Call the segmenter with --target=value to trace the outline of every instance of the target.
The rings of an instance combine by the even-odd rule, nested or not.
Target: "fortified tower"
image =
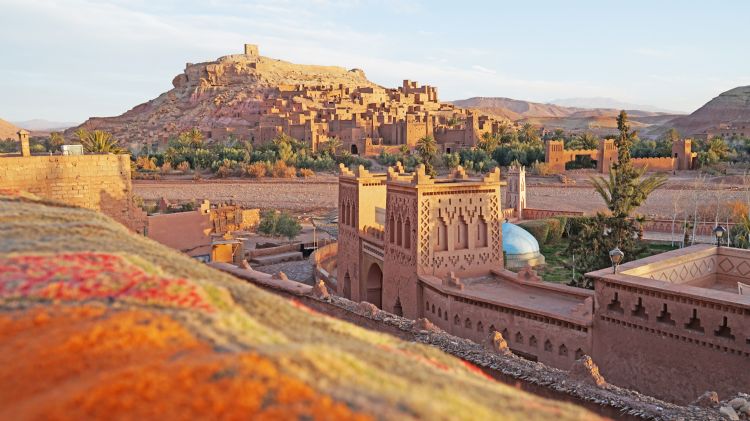
[[[368,301],[381,308],[381,296],[383,264],[383,234],[385,219],[386,195],[385,174],[374,174],[359,166],[353,173],[341,163],[339,180],[338,253],[337,283],[338,294],[354,301]]]
[[[259,57],[259,50],[257,45],[255,44],[244,44],[244,54],[248,56],[255,57],[255,58]]]
[[[617,162],[618,158],[617,148],[613,139],[604,139],[600,141],[598,150],[597,169],[598,173],[608,174],[613,163]]]
[[[384,247],[382,303],[382,309],[411,318],[418,318],[418,305],[421,301],[417,279],[419,275],[430,275],[444,278],[452,275],[469,277],[489,274],[492,269],[499,269],[503,267],[500,194],[500,171],[496,169],[483,178],[469,178],[460,166],[447,178],[435,179],[425,174],[424,166],[420,165],[412,175],[392,168],[388,172]]]
[[[566,164],[564,149],[564,145],[563,141],[555,140],[548,140],[545,144],[545,161],[553,172],[559,172],[565,171],[565,162]]]
[[[688,170],[692,169],[692,139],[680,139],[673,142],[672,147],[672,152],[673,156],[676,161],[675,169],[680,170]]]

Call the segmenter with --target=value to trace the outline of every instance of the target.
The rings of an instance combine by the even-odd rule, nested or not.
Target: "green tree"
[[[262,212],[258,227],[258,231],[262,234],[268,236],[275,236],[277,231],[277,226],[279,218],[279,213],[273,210],[270,210]]]
[[[301,232],[301,225],[297,219],[287,212],[280,212],[272,210],[269,210],[262,213],[257,230],[264,235],[273,237],[280,236],[285,237],[291,241]]]
[[[443,154],[443,162],[446,168],[451,169],[455,168],[460,165],[461,159],[461,157],[459,153],[455,152],[456,153],[447,153]]]
[[[670,128],[661,138],[670,143],[680,140],[680,135],[678,131],[674,128]]]
[[[419,139],[416,146],[416,150],[422,161],[425,166],[425,170],[427,174],[432,176],[436,175],[433,164],[433,161],[437,153],[437,146],[435,141],[433,137],[428,135],[423,137]]]
[[[282,212],[279,217],[276,227],[277,234],[281,236],[286,237],[290,241],[296,238],[301,231],[301,225],[298,220],[291,215],[285,212]]]

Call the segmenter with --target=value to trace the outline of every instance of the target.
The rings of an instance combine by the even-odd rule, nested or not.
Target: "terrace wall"
[[[750,305],[727,302],[699,295],[706,290],[685,286],[675,286],[674,291],[646,286],[631,286],[597,279],[595,292],[598,305],[594,320],[594,347],[592,355],[606,379],[623,387],[635,389],[642,393],[681,403],[688,403],[707,390],[714,390],[721,396],[727,396],[748,389],[750,383],[747,373],[750,366]],[[698,291],[695,295],[689,295],[681,289]]]
[[[94,155],[65,156],[59,155],[1,157],[0,162],[0,188],[29,192],[41,197],[84,208],[100,211],[133,230],[144,234],[146,223],[146,214],[133,204],[130,162],[129,154],[99,154]]]

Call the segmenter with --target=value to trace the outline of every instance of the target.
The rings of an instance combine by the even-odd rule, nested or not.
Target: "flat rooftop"
[[[750,290],[744,293],[748,295],[740,295],[739,284],[750,285],[750,250],[701,244],[667,252],[630,262],[621,265],[617,274],[613,274],[611,268],[592,272],[586,275],[596,278],[669,291],[744,304],[750,304]]]
[[[502,276],[491,275],[460,279],[464,286],[462,290],[447,287],[442,285],[442,279],[430,276],[420,278],[437,288],[456,296],[497,305],[522,311],[529,312],[586,326],[590,325],[592,321],[591,309],[587,312],[585,300],[593,295],[593,291],[572,288],[562,285],[539,281],[523,282],[513,279],[506,279]],[[509,271],[508,274],[516,275]]]

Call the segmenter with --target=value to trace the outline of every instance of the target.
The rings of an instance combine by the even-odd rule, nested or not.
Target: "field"
[[[189,201],[207,199],[213,202],[233,201],[248,207],[267,209],[282,209],[291,211],[296,214],[324,214],[336,209],[338,193],[337,176],[332,174],[318,174],[313,177],[304,179],[270,179],[171,180],[149,181],[137,180],[133,182],[135,193],[147,201],[154,201],[163,197],[171,201]],[[703,208],[731,201],[747,201],[750,196],[738,177],[730,177],[696,180],[694,172],[684,175],[672,176],[666,186],[654,192],[638,212],[649,217],[671,218],[675,211],[681,214],[691,212],[696,203]],[[534,208],[581,211],[592,213],[605,209],[604,202],[588,184],[589,173],[570,175],[576,182],[572,185],[563,185],[555,177],[527,177],[527,207]]]

